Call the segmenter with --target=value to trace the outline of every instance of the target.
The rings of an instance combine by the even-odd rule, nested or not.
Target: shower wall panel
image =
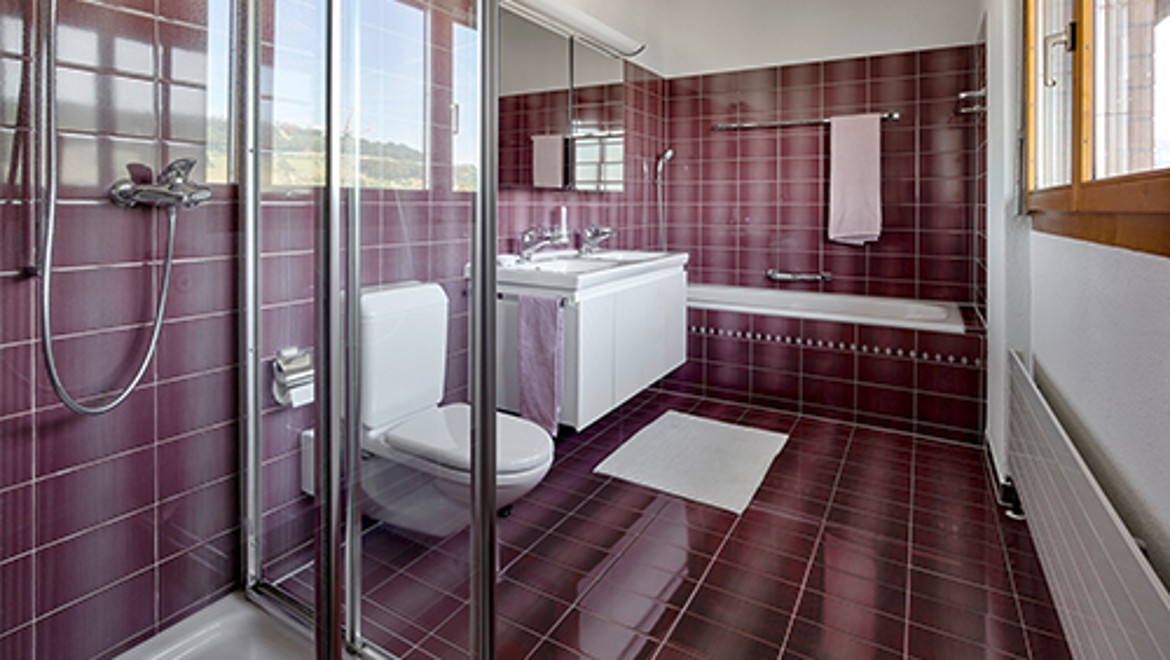
[[[157,169],[178,156],[200,160],[193,177],[213,185],[214,201],[179,213],[170,300],[156,355],[139,389],[116,411],[100,417],[78,417],[60,405],[44,372],[39,346],[39,280],[21,276],[21,269],[35,260],[29,160],[35,141],[31,123],[31,45],[35,1],[0,2],[0,179],[5,195],[0,207],[0,521],[0,658],[107,657],[154,633],[233,588],[237,582],[239,537],[236,402],[236,192],[229,174],[228,133],[230,2],[183,3],[60,1],[58,48],[60,183],[53,305],[56,354],[65,383],[73,393],[88,395],[122,387],[145,350],[165,253],[165,217],[147,210],[114,208],[106,199],[106,189],[134,161]]]

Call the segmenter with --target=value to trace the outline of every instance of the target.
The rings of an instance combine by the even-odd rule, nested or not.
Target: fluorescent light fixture
[[[500,6],[514,13],[565,35],[580,39],[601,50],[615,57],[626,58],[635,56],[645,50],[645,44],[630,37],[579,9],[557,0],[501,0]]]

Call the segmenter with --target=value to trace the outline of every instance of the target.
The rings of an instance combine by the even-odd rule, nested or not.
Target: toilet
[[[459,403],[442,406],[446,367],[448,298],[438,284],[413,282],[363,292],[360,306],[362,455],[361,476],[365,499],[364,512],[395,527],[433,536],[448,536],[470,524],[471,449],[470,444],[470,405]],[[497,508],[504,508],[534,488],[550,470],[554,455],[553,441],[546,431],[530,421],[497,412]]]

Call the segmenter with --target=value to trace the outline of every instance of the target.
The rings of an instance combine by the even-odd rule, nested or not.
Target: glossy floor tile
[[[555,466],[541,485],[498,521],[501,572],[497,590],[498,658],[947,658],[1059,658],[1070,657],[1025,524],[1004,518],[996,503],[981,449],[769,410],[659,392],[645,393],[584,432],[558,439]],[[742,517],[592,472],[593,468],[636,431],[668,409],[788,433],[791,437]],[[466,658],[468,642],[468,540],[466,532],[444,540],[410,539],[374,524],[365,536],[365,636],[403,658]],[[308,595],[311,578],[294,573],[283,584]]]

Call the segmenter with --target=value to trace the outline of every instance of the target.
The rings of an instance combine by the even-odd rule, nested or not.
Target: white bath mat
[[[745,510],[763,479],[769,467],[788,439],[787,435],[715,421],[672,411],[668,411],[635,434],[593,470],[598,473],[612,476],[740,514]]]

